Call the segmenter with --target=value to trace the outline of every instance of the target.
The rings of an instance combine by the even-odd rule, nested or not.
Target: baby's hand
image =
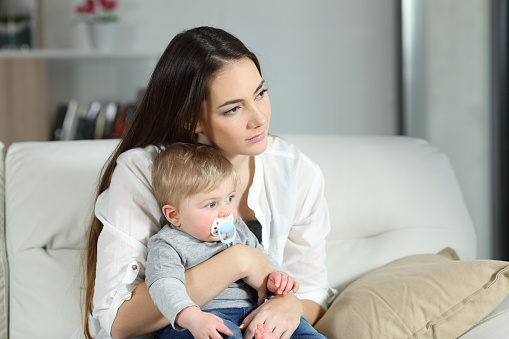
[[[178,315],[176,321],[178,325],[189,330],[194,338],[206,338],[221,339],[223,338],[219,331],[227,336],[232,336],[233,334],[229,328],[224,323],[222,319],[210,313],[201,311],[198,307],[191,306],[182,310]]]
[[[269,274],[267,281],[267,289],[273,293],[278,294],[285,295],[289,293],[290,291],[297,292],[299,288],[299,284],[293,280],[293,278],[286,273],[281,271],[276,271]]]

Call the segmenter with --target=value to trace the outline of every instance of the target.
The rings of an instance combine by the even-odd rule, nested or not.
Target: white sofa
[[[342,289],[347,283],[393,260],[413,254],[436,253],[446,247],[452,247],[463,260],[476,259],[476,237],[455,176],[446,157],[439,151],[424,141],[402,137],[315,135],[285,135],[284,138],[296,144],[321,166],[326,179],[326,194],[331,215],[332,229],[328,242],[327,262],[331,285]],[[79,275],[80,260],[85,230],[91,214],[95,187],[102,166],[117,144],[117,139],[100,141],[34,142],[14,143],[6,150],[0,142],[0,240],[0,338],[23,339],[27,338],[52,339],[68,339],[79,324],[80,319],[79,296],[81,279]],[[509,337],[509,301],[507,298],[481,323],[465,334],[461,339]]]

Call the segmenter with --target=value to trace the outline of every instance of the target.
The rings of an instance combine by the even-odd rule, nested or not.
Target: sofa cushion
[[[509,292],[509,262],[489,260],[458,261],[455,252],[449,249],[438,254],[426,254],[409,256],[395,261],[364,275],[350,284],[341,292],[328,311],[315,327],[327,337],[339,339],[377,338],[456,338],[470,329],[494,309]]]
[[[9,261],[9,310],[9,338],[39,338],[44,339],[69,338],[80,322],[80,294],[81,278],[78,274],[80,270],[80,259],[84,245],[85,233],[92,214],[94,197],[100,170],[118,142],[117,140],[101,141],[87,141],[53,142],[40,143],[36,142],[14,143],[8,149],[5,165],[6,242]]]

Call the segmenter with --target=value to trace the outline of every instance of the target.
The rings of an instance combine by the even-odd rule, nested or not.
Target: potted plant
[[[76,20],[87,24],[88,28],[91,45],[96,49],[101,50],[111,50],[114,45],[116,37],[117,26],[119,18],[115,11],[117,8],[117,0],[85,0],[84,2],[76,6],[75,10],[77,14]]]

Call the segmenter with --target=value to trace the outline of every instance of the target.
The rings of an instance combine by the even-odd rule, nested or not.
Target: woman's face
[[[262,79],[253,61],[248,58],[244,58],[227,64],[216,73],[208,83],[209,96],[202,106],[201,117],[196,129],[196,133],[202,133],[227,156],[244,155],[259,155],[267,148],[267,136],[271,113],[270,101]]]

